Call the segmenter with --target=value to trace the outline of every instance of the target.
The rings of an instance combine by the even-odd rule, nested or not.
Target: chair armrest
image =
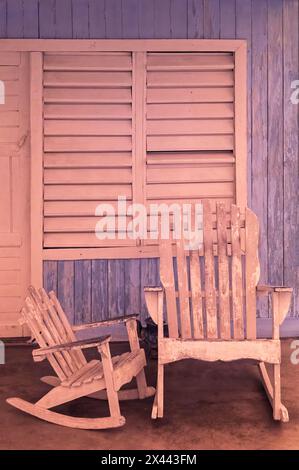
[[[73,331],[76,332],[88,329],[97,328],[103,326],[107,326],[120,323],[125,323],[128,321],[136,319],[137,320],[139,315],[137,314],[132,314],[130,315],[122,316],[113,318],[108,320],[104,320],[99,322],[90,323],[78,325],[73,325],[72,328]]]
[[[44,348],[41,348],[33,351],[33,358],[39,358],[46,355],[70,350],[85,349],[89,348],[98,347],[106,343],[112,338],[109,334],[105,336],[77,341],[69,343],[61,344]]]
[[[262,285],[258,285],[256,288],[258,296],[259,295],[265,295],[269,294],[273,292],[287,292],[292,293],[293,289],[289,287],[283,286],[278,286]]]
[[[162,292],[164,291],[163,287],[159,286],[161,287],[144,287],[144,292]]]
[[[257,285],[256,290],[258,295],[267,295],[271,294],[272,302],[272,309],[273,331],[273,336],[276,340],[279,336],[279,326],[284,320],[288,312],[291,302],[293,289],[289,287],[283,286]]]
[[[144,292],[146,304],[149,313],[153,321],[158,325],[162,322],[162,326],[163,324],[163,303],[161,302],[162,307],[160,309],[159,304],[159,298],[164,295],[164,288],[162,287],[144,287]],[[162,318],[158,318],[161,314]]]

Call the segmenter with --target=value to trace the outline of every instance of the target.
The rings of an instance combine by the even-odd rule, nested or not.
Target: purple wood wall
[[[296,215],[298,203],[298,114],[299,106],[291,103],[291,81],[299,79],[298,60],[298,0],[38,0],[0,0],[0,37],[11,38],[236,38],[248,39],[248,203],[258,214],[261,225],[261,243],[262,281],[278,284],[298,285],[298,236]],[[74,321],[88,321],[121,313],[142,311],[145,315],[142,285],[154,283],[158,278],[156,260],[97,260],[93,261],[45,262],[45,286],[56,289],[66,309]],[[291,316],[298,316],[298,292],[292,308]],[[261,305],[259,315],[268,315],[266,306]]]

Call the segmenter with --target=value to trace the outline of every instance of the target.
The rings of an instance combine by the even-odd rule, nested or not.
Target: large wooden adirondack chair
[[[31,286],[22,314],[40,348],[33,351],[33,359],[38,362],[47,358],[57,376],[42,377],[42,381],[54,387],[35,404],[30,403],[19,398],[10,398],[6,401],[11,405],[23,411],[49,422],[71,427],[85,429],[99,429],[117,427],[125,425],[125,418],[120,414],[119,400],[141,399],[154,395],[155,389],[147,386],[144,371],[146,363],[144,351],[140,349],[136,326],[136,316],[132,315],[107,321],[77,326],[72,328],[54,292],[50,292],[49,297],[43,288],[38,291]],[[111,358],[109,344],[110,336],[106,336],[83,340],[77,340],[74,331],[115,323],[123,320],[126,325],[131,351],[115,357]],[[50,410],[52,408],[84,396],[97,399],[108,399],[110,416],[98,418],[83,418],[67,416]],[[96,346],[102,359],[87,362],[82,350]],[[130,382],[136,376],[137,389],[120,390],[123,385]]]
[[[280,373],[281,355],[279,333],[279,326],[284,319],[289,308],[292,292],[291,288],[258,285],[260,273],[258,250],[259,227],[256,215],[248,207],[242,215],[237,205],[231,205],[230,212],[226,211],[224,204],[216,203],[216,214],[212,212],[210,202],[203,201],[203,238],[201,247],[187,251],[183,240],[160,239],[159,246],[161,287],[145,287],[145,296],[149,313],[158,326],[158,366],[157,389],[151,418],[163,417],[164,366],[169,363],[189,358],[210,361],[231,361],[244,358],[256,360],[266,392],[273,409],[273,418],[277,420],[288,421],[288,411],[281,402],[281,384]],[[271,294],[272,300],[272,315],[273,326],[271,339],[257,339],[256,330],[256,299],[258,294],[265,295]],[[166,302],[166,310],[169,335],[165,338],[163,324],[163,310],[164,298]],[[273,365],[273,385],[271,381],[265,363]]]

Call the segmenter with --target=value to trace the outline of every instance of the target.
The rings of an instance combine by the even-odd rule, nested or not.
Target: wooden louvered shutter
[[[111,203],[116,209],[118,196],[126,196],[128,203],[132,202],[132,83],[132,53],[108,52],[106,53],[48,53],[44,54],[43,69],[44,119],[44,248],[65,248],[130,245],[136,243],[131,240],[99,240],[95,235],[95,226],[99,218],[95,216],[95,208],[100,203]]]
[[[146,97],[147,158],[146,173],[146,195],[148,203],[157,203],[173,201],[186,202],[203,198],[217,199],[229,203],[235,201],[235,172],[234,79],[234,53],[204,53],[187,52],[185,53],[148,53],[146,73],[147,82]]]

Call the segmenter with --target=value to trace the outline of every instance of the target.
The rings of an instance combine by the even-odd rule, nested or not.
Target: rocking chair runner
[[[267,286],[258,286],[260,272],[258,254],[258,219],[248,207],[242,215],[238,206],[232,205],[229,214],[222,203],[216,203],[216,216],[212,213],[209,201],[203,201],[203,243],[200,249],[185,251],[184,240],[160,239],[160,276],[163,287],[145,288],[145,298],[150,315],[158,326],[158,366],[157,389],[151,418],[163,417],[164,393],[164,368],[165,364],[188,358],[210,361],[230,361],[245,358],[249,358],[257,361],[265,389],[273,409],[273,418],[277,420],[288,421],[288,411],[281,402],[280,366],[281,360],[279,333],[279,326],[283,321],[289,308],[292,292],[292,288]],[[259,294],[264,295],[271,294],[272,299],[273,325],[272,339],[256,339],[256,298]],[[163,312],[164,296],[166,304],[169,337],[165,337],[163,331]],[[265,363],[273,364],[274,380],[272,386]],[[174,273],[173,256],[177,273],[177,287]]]
[[[125,418],[120,414],[119,400],[141,399],[154,395],[155,389],[147,386],[144,371],[146,363],[144,351],[139,346],[136,324],[136,315],[101,322],[76,326],[72,328],[54,292],[50,292],[49,297],[43,288],[38,291],[31,286],[22,312],[24,320],[28,325],[41,348],[33,351],[33,358],[36,362],[48,359],[57,376],[44,377],[40,380],[55,387],[37,402],[33,404],[18,398],[9,398],[7,402],[17,408],[44,420],[69,427],[85,429],[99,429],[117,427],[125,425]],[[74,332],[85,329],[115,323],[125,321],[128,334],[131,351],[115,357],[111,358],[109,345],[110,335],[97,338],[77,341]],[[108,399],[110,416],[102,418],[80,418],[63,415],[49,410],[52,408],[84,396],[97,399]],[[87,361],[81,350],[92,347],[96,347],[100,354],[102,361],[98,360]],[[119,390],[123,385],[130,382],[136,376],[137,389]]]

